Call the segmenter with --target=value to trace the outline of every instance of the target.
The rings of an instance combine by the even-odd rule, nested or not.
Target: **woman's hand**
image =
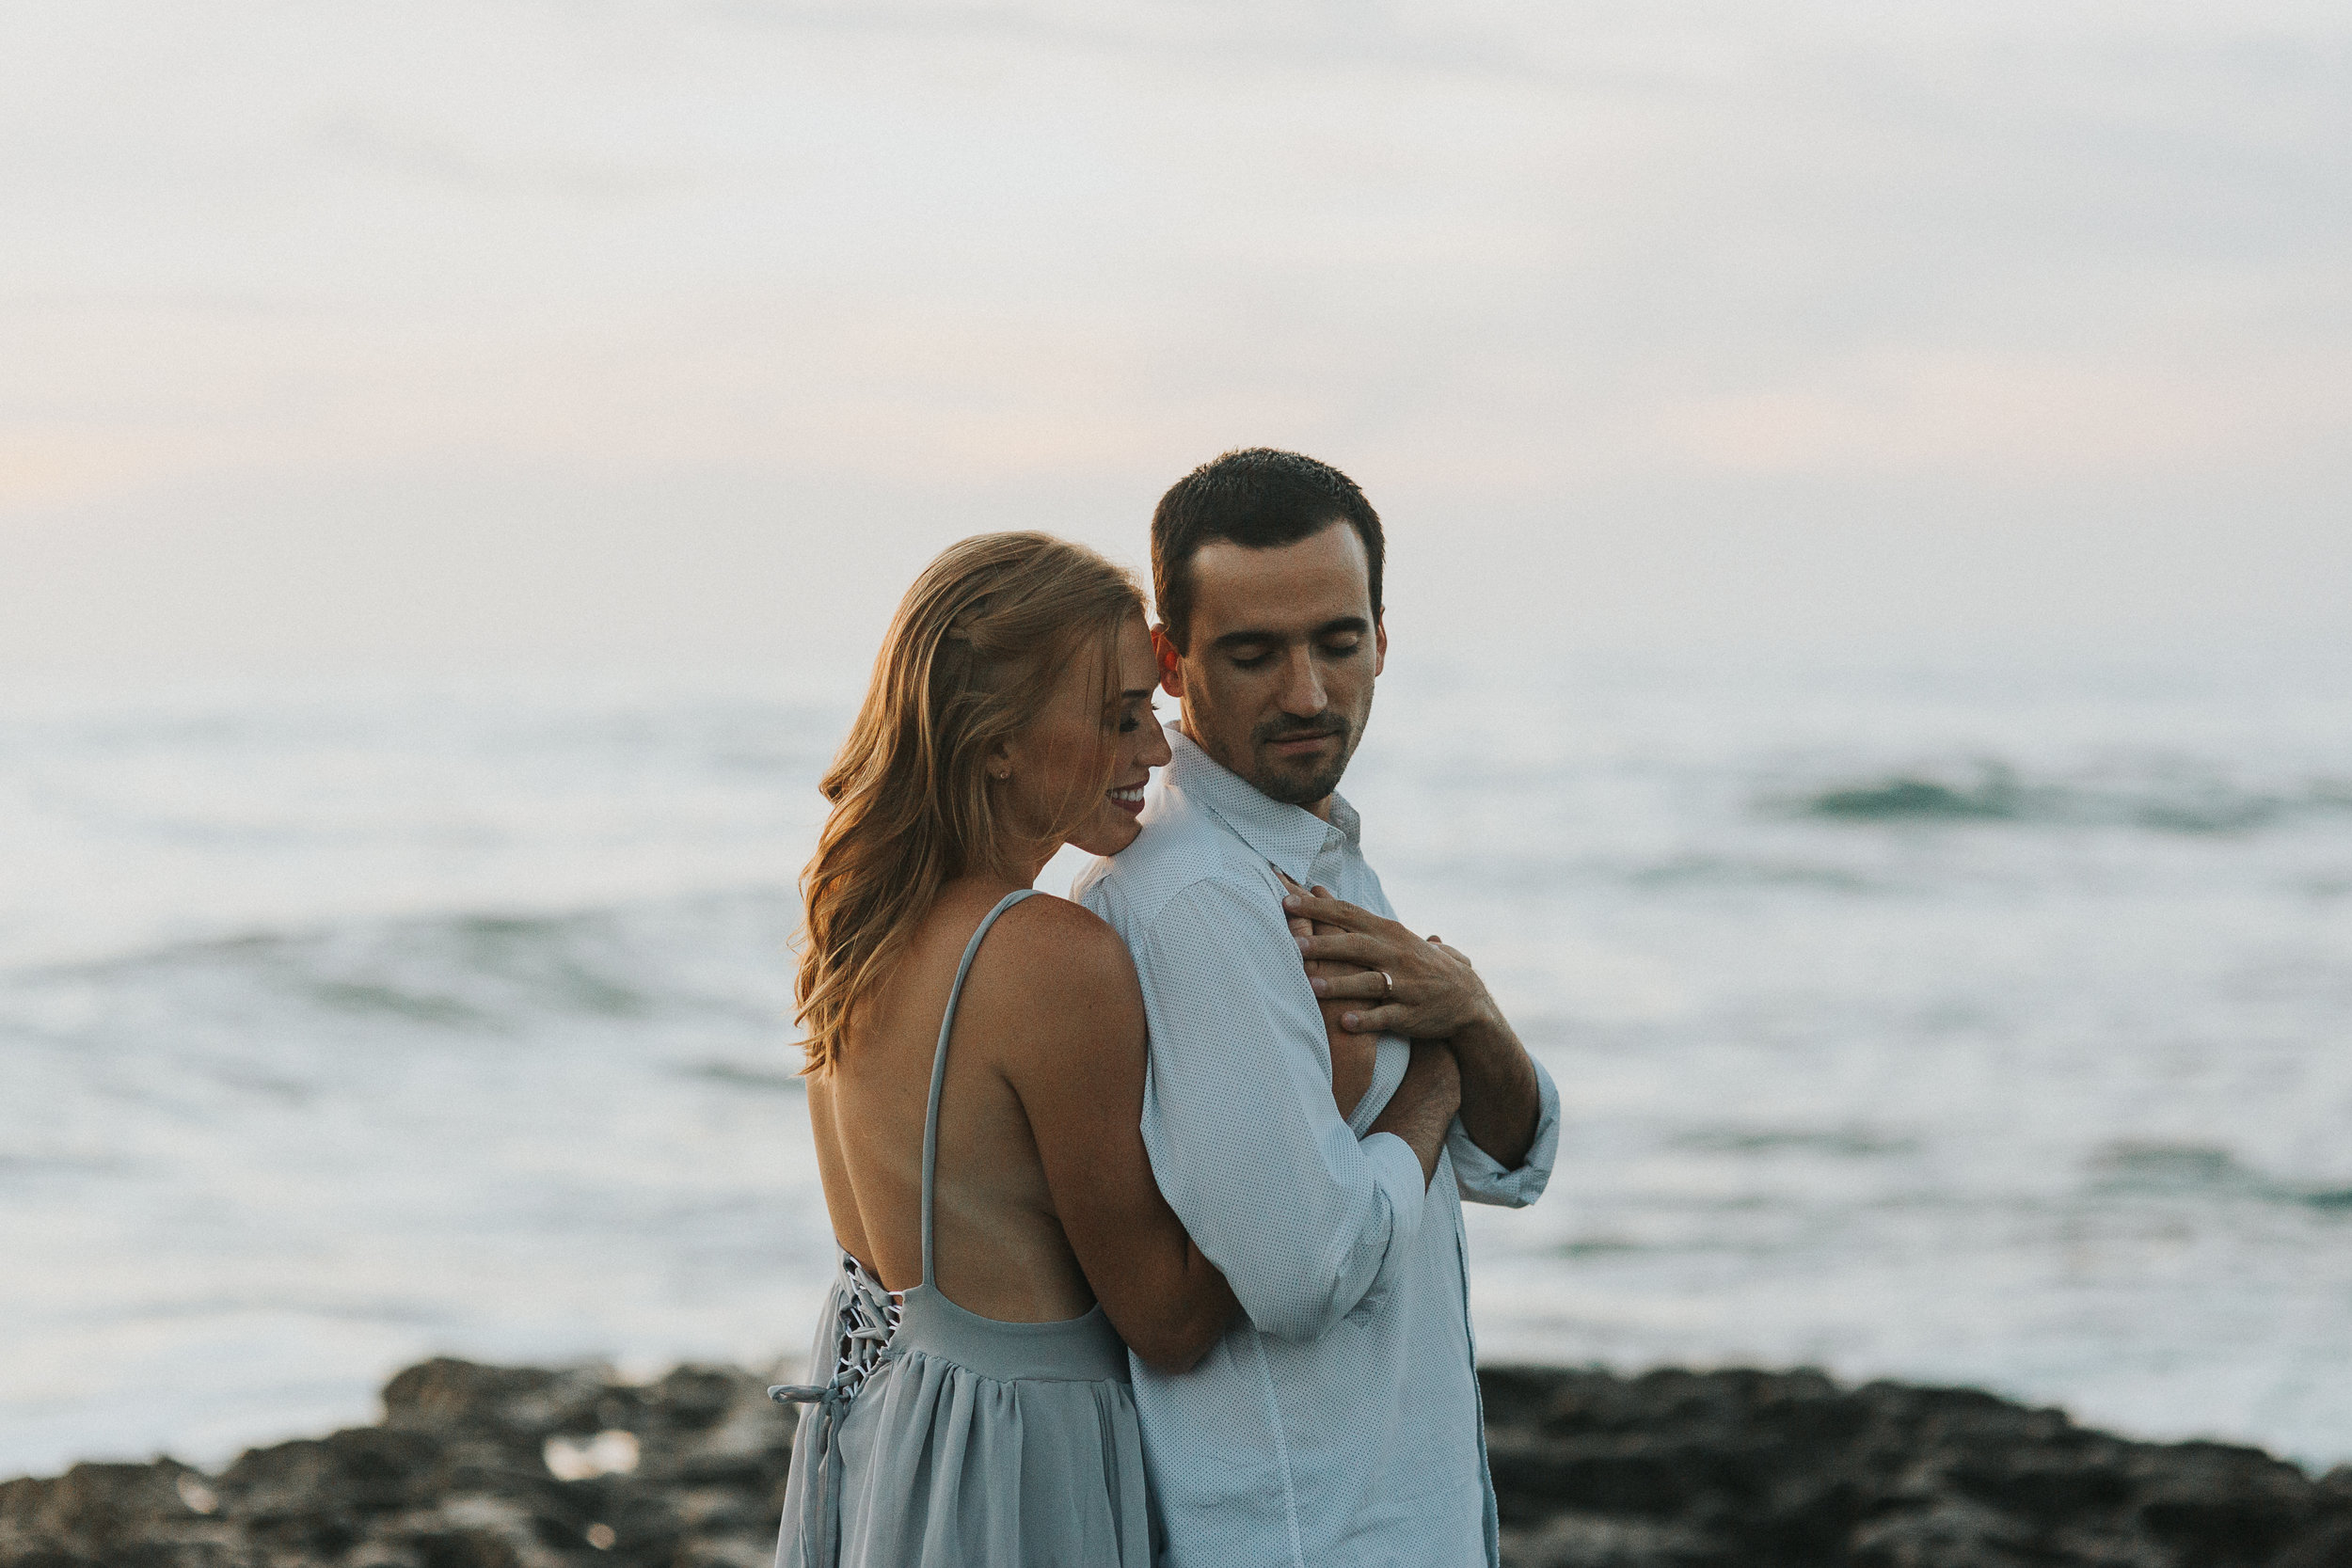
[[[1349,1030],[1340,1020],[1357,1006],[1343,998],[1325,999],[1319,988],[1317,994],[1327,1031],[1327,1041],[1331,1066],[1334,1101],[1343,1118],[1350,1117],[1371,1082],[1375,1064],[1377,1039],[1375,1032]],[[1305,969],[1311,984],[1321,987],[1324,982],[1346,977],[1358,973],[1355,965],[1336,960],[1304,959]],[[1306,914],[1285,913],[1294,938],[1312,938],[1319,929]],[[1275,873],[1290,895],[1302,895],[1308,893],[1277,867]],[[1319,928],[1327,934],[1340,934],[1336,926]]]
[[[1302,960],[1311,982],[1339,979],[1362,973],[1360,965],[1334,958],[1308,958],[1302,949]],[[1295,938],[1306,939],[1320,935],[1340,935],[1343,928],[1335,925],[1319,925],[1308,915],[1286,910],[1286,921]],[[1327,1025],[1335,1032],[1347,1033],[1340,1028],[1340,1016],[1355,1006],[1343,995],[1325,999],[1322,1004]],[[1310,890],[1299,886],[1277,867],[1276,874],[1287,891],[1286,905],[1310,895]],[[1327,891],[1319,885],[1312,890],[1313,895],[1328,896]],[[1325,987],[1317,986],[1318,998],[1325,998]],[[1371,1036],[1378,1031],[1359,1031]]]

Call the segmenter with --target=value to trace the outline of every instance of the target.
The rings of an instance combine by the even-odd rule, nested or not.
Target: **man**
[[[1136,845],[1081,877],[1076,895],[1120,932],[1137,962],[1152,1041],[1142,1129],[1159,1185],[1204,1254],[1224,1272],[1246,1313],[1193,1371],[1172,1376],[1133,1367],[1151,1478],[1166,1527],[1169,1568],[1494,1568],[1498,1543],[1468,1317],[1460,1199],[1520,1207],[1540,1196],[1554,1159],[1559,1101],[1462,955],[1400,927],[1359,846],[1359,818],[1335,790],[1360,737],[1385,656],[1380,520],[1358,487],[1335,469],[1294,452],[1230,452],[1177,483],[1154,513],[1152,549],[1162,685],[1184,704],[1170,762]]]

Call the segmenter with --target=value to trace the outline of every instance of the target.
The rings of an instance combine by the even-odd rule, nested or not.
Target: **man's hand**
[[[1416,1041],[1441,1039],[1449,1042],[1460,1068],[1460,1120],[1470,1139],[1506,1170],[1518,1168],[1528,1156],[1541,1117],[1541,1089],[1534,1065],[1466,956],[1431,937],[1425,941],[1398,923],[1331,896],[1320,885],[1303,896],[1295,893],[1284,899],[1287,918],[1310,922],[1311,931],[1297,939],[1319,1000],[1342,1003],[1339,1026],[1346,1031],[1406,1035]],[[1354,974],[1313,974],[1313,965],[1331,961],[1363,966]]]
[[[1332,896],[1320,885],[1307,895],[1292,894],[1283,901],[1295,936],[1302,919],[1311,930],[1297,937],[1317,998],[1342,1004],[1340,1024],[1349,1032],[1450,1039],[1470,1027],[1501,1023],[1501,1013],[1467,957],[1432,937],[1424,940],[1400,924]],[[1332,974],[1327,966],[1336,962],[1353,967],[1353,973]]]

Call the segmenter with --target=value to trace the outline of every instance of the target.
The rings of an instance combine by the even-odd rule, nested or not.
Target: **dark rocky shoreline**
[[[1483,1371],[1493,1470],[1513,1568],[2352,1568],[2352,1465],[2317,1479],[2252,1448],[2132,1442],[1979,1392],[1880,1383],[1851,1388],[1811,1372],[1608,1373],[1495,1367]],[[505,1369],[439,1359],[403,1370],[385,1388],[382,1424],[251,1450],[216,1475],[164,1459],[146,1465],[81,1464],[61,1477],[0,1482],[0,1568],[762,1568],[771,1562],[794,1417],[765,1399],[763,1379],[735,1368],[684,1367],[649,1385],[621,1383],[601,1369]]]

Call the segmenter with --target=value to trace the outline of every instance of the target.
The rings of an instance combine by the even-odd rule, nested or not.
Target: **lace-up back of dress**
[[[855,1257],[844,1252],[840,1258],[846,1295],[839,1317],[839,1338],[830,1381],[841,1389],[845,1397],[853,1398],[880,1362],[882,1354],[901,1323],[905,1293],[889,1291]]]

